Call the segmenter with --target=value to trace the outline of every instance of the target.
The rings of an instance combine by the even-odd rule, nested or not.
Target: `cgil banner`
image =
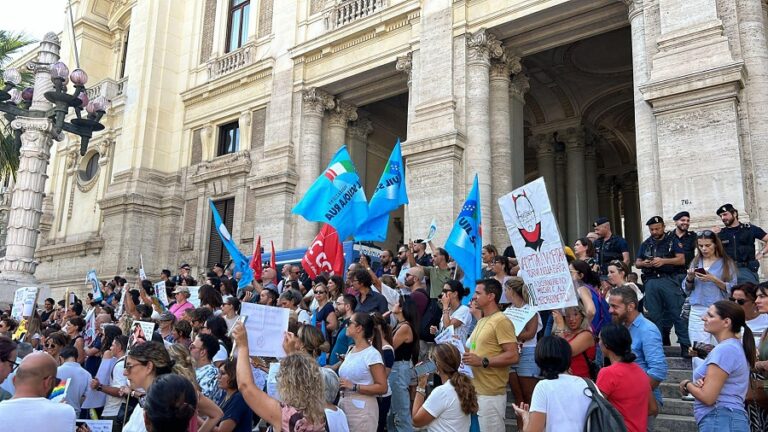
[[[538,310],[556,309],[577,305],[577,298],[558,227],[547,192],[544,179],[540,178],[521,187],[502,197],[498,201],[509,236],[520,266],[519,274],[527,284],[532,304]]]

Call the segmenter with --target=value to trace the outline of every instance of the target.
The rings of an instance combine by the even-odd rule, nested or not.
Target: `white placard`
[[[111,432],[112,430],[113,420],[81,420],[77,419],[76,422],[76,426],[83,424],[87,424],[91,432]]]
[[[277,400],[280,400],[280,396],[277,387],[277,374],[279,370],[280,366],[280,362],[274,362],[269,364],[269,370],[266,383],[267,394],[271,397]]]
[[[190,292],[190,296],[187,301],[191,303],[197,308],[201,307],[200,304],[199,294],[199,290],[200,286],[188,286],[189,292]]]
[[[154,288],[155,294],[165,307],[168,307],[169,301],[167,294],[165,281],[161,281],[154,284]]]
[[[38,291],[38,287],[23,287],[17,289],[14,296],[14,300],[11,315],[15,320],[20,321],[25,317],[31,317],[33,313],[35,303],[37,299]]]
[[[436,335],[435,340],[435,344],[442,344],[444,343],[454,345],[459,350],[460,356],[464,354],[465,350],[459,336],[455,334],[455,330],[453,325],[449,325]],[[467,366],[462,362],[459,368],[459,372],[464,374],[473,379],[473,374],[471,367]]]
[[[152,340],[152,336],[154,331],[155,324],[151,322],[133,321],[131,329],[131,334],[130,332],[129,337],[128,346],[130,350],[134,345],[144,343]]]
[[[91,270],[87,273],[85,283],[88,285],[92,295],[94,302],[101,302],[103,299],[101,288],[101,283],[97,276],[96,270]]]
[[[260,305],[246,302],[241,304],[241,315],[248,316],[245,326],[248,338],[249,356],[275,357],[280,358],[286,356],[282,346],[284,335],[288,328],[289,312],[287,308]]]
[[[577,305],[577,297],[565,255],[557,222],[553,213],[543,177],[538,179],[519,188],[501,197],[498,201],[509,236],[520,266],[519,274],[528,286],[533,306],[539,310],[557,309]]]
[[[520,307],[509,306],[504,312],[504,315],[511,321],[515,329],[516,336],[519,336],[527,324],[534,316],[537,312],[536,309],[527,304]]]
[[[91,308],[88,312],[85,319],[86,325],[84,329],[84,342],[86,346],[92,343],[96,336],[96,321],[95,308]]]
[[[433,240],[436,234],[437,230],[436,218],[435,220],[434,217],[430,225],[427,236],[424,238],[423,243],[427,243]]]

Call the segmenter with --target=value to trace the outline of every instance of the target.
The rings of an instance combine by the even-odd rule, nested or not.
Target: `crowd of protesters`
[[[218,263],[200,282],[191,277],[189,264],[182,264],[176,276],[163,269],[159,286],[146,279],[130,283],[120,276],[102,283],[102,301],[65,294],[64,299],[46,298],[41,307],[18,321],[3,313],[0,324],[0,429],[11,431],[88,431],[88,425],[78,420],[112,420],[112,431],[242,432],[260,430],[308,432],[321,431],[504,431],[513,420],[521,431],[585,431],[593,381],[629,431],[652,430],[663,400],[658,385],[669,378],[664,346],[672,344],[669,334],[673,327],[684,358],[693,358],[693,376],[678,383],[683,396],[694,400],[694,416],[700,430],[768,431],[768,331],[768,285],[738,279],[751,276],[744,260],[728,254],[739,234],[725,242],[715,230],[688,233],[689,214],[675,215],[676,231],[665,232],[660,217],[648,221],[650,236],[630,263],[626,242],[612,232],[605,218],[595,220],[594,231],[565,248],[578,304],[564,309],[535,312],[522,328],[516,328],[504,310],[527,307],[530,295],[511,246],[502,253],[493,245],[483,246],[483,275],[471,290],[461,284],[461,271],[446,251],[428,242],[408,242],[395,252],[384,250],[376,266],[364,254],[341,275],[323,274],[310,281],[297,265],[265,269],[261,278],[239,290],[237,276]],[[285,358],[249,357],[249,336],[239,318],[243,302],[289,309],[289,325],[282,344]],[[735,209],[723,206],[724,233],[733,226]],[[514,419],[507,417],[508,389],[514,400]],[[48,399],[54,391],[65,391],[60,404]],[[640,284],[629,264],[643,271]],[[150,335],[138,323],[154,323]],[[676,292],[664,291],[671,280]]]

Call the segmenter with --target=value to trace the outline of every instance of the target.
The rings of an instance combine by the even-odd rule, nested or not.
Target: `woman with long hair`
[[[493,277],[495,273],[493,269],[493,259],[499,255],[498,250],[493,244],[487,244],[482,247],[481,254],[481,258],[483,265],[482,271],[481,272],[482,278],[489,278]]]
[[[585,378],[596,378],[591,376],[590,363],[594,361],[596,352],[595,341],[591,328],[590,320],[587,319],[583,306],[579,301],[579,306],[566,308],[564,317],[559,311],[553,311],[553,315],[555,320],[554,335],[563,337],[569,344],[571,348],[571,352],[573,357],[571,361],[571,374],[577,376]]]
[[[78,315],[74,317],[70,318],[64,328],[70,339],[70,345],[75,347],[78,352],[77,362],[82,365],[85,360],[85,351],[84,338],[82,334],[86,324],[84,319]]]
[[[749,432],[749,422],[745,408],[745,396],[749,388],[750,380],[750,369],[755,365],[755,343],[750,329],[746,326],[743,309],[735,303],[723,299],[712,304],[702,318],[705,331],[713,336],[718,343],[707,356],[703,363],[693,370],[693,380],[684,380],[679,384],[682,395],[691,394],[694,398],[694,416],[700,432],[719,432],[726,430],[733,432]],[[741,342],[738,336],[740,332],[742,336]]]
[[[507,280],[510,276],[509,273],[511,268],[508,260],[505,256],[497,255],[491,261],[491,268],[493,272],[493,278],[499,282],[502,287]],[[502,303],[506,303],[503,300]]]
[[[347,326],[347,336],[351,338],[354,343],[347,354],[339,369],[340,382],[343,393],[338,406],[345,412],[351,431],[372,432],[378,429],[378,408],[376,397],[385,394],[388,388],[387,379],[382,357],[380,353],[381,341],[379,335],[375,330],[374,319],[367,313],[358,312],[353,315]]]
[[[382,342],[381,353],[387,379],[389,379],[395,360],[395,352],[392,329],[389,324],[389,320],[378,313],[373,313],[375,332],[377,332]],[[379,413],[378,432],[384,432],[387,428],[388,417],[390,412],[392,395],[392,386],[388,385],[387,392],[377,398],[379,409]]]
[[[468,377],[458,372],[461,362],[461,356],[457,348],[450,344],[437,344],[431,355],[431,359],[435,364],[437,373],[443,384],[435,388],[427,399],[424,391],[417,391],[412,409],[414,426],[421,428],[426,427],[428,431],[432,432],[453,430],[454,431],[467,431],[470,427],[470,415],[478,411],[477,395],[472,380]],[[426,388],[428,375],[421,375],[418,380],[418,389]]]
[[[538,338],[538,333],[543,326],[539,315],[537,311],[529,320],[517,337],[520,353],[518,362],[510,367],[508,382],[516,401],[530,404],[534,389],[539,380],[540,371],[535,362],[535,350]],[[505,293],[510,302],[510,308],[521,308],[528,305],[529,295],[528,289],[522,278],[516,276],[510,278],[504,285]],[[522,418],[518,417],[518,424],[522,424]]]
[[[0,384],[2,384],[18,363],[17,358],[17,344],[10,338],[0,334]],[[12,395],[3,389],[0,389],[0,402],[7,399],[11,399]]]
[[[297,290],[291,289],[287,289],[279,296],[278,303],[279,306],[290,310],[292,315],[294,315],[300,324],[311,324],[311,317],[307,311],[299,307],[303,300],[302,294]]]
[[[442,331],[447,327],[452,326],[454,335],[458,337],[464,344],[474,328],[476,322],[470,311],[469,307],[462,304],[462,299],[468,293],[461,282],[450,278],[444,285],[442,291],[440,299],[442,306],[442,314],[441,319],[435,333]]]
[[[343,280],[339,275],[334,275],[329,277],[327,284],[327,287],[329,291],[328,299],[335,299],[339,297],[339,296],[343,294],[342,289],[343,291],[344,284]]]
[[[277,378],[277,390],[281,397],[281,401],[272,398],[255,385],[249,355],[248,338],[243,324],[239,323],[233,327],[232,336],[237,352],[236,376],[238,388],[247,404],[255,414],[272,426],[273,432],[321,432],[325,430],[325,419],[323,393],[323,384],[320,369],[315,360],[302,352],[286,352],[286,356],[281,360]],[[283,347],[288,348],[284,342]]]
[[[593,242],[586,237],[583,237],[575,240],[573,249],[576,259],[586,262],[593,271],[597,271],[598,269],[596,259],[596,250],[594,246]]]
[[[222,297],[221,292],[212,286],[207,284],[200,286],[198,292],[198,296],[200,300],[200,305],[211,310],[211,311],[215,311],[221,308],[223,301]]]
[[[180,376],[172,374],[167,374],[160,377],[155,381],[144,399],[143,407],[144,417],[143,421],[147,432],[187,432],[191,419],[195,417],[198,403],[196,391],[192,383]]]
[[[40,349],[40,341],[42,337],[43,330],[42,326],[42,322],[40,317],[35,311],[34,315],[27,320],[26,329],[25,333],[22,339],[22,341],[30,344],[34,350]]]
[[[253,414],[238,389],[236,374],[236,362],[232,361],[227,361],[218,368],[220,372],[218,386],[225,391],[226,396],[221,406],[224,413],[219,423],[213,430],[213,432],[251,432],[253,428]]]
[[[689,294],[688,299],[690,306],[688,325],[689,338],[692,345],[703,344],[714,345],[713,336],[704,329],[704,321],[700,319],[711,305],[718,301],[727,299],[732,286],[736,285],[738,272],[733,260],[726,254],[719,236],[711,230],[705,230],[698,235],[696,256],[691,263],[686,276],[682,283],[682,288]]]
[[[649,402],[652,396],[652,389],[646,373],[634,362],[636,355],[631,351],[632,340],[629,331],[625,326],[620,324],[608,323],[602,327],[600,335],[600,345],[605,356],[610,359],[611,365],[601,369],[597,378],[596,385],[606,399],[621,413],[629,432],[646,432],[647,424]]]
[[[586,412],[592,400],[585,391],[588,387],[585,379],[566,373],[570,369],[572,356],[571,347],[565,339],[555,336],[546,336],[538,342],[535,354],[536,363],[541,370],[543,378],[537,385],[534,391],[531,404],[517,403],[513,405],[515,412],[522,417],[522,426],[518,429],[524,432],[536,431],[579,432],[583,431],[586,419]]]
[[[413,366],[418,360],[419,348],[418,325],[418,315],[416,303],[409,297],[400,296],[392,311],[397,323],[393,331],[394,362],[388,381],[392,397],[391,409],[387,418],[387,431],[412,431],[413,427],[411,419],[410,399],[409,388]]]
[[[284,345],[289,345],[285,348],[291,352],[303,352],[311,357],[316,359],[324,353],[329,352],[329,345],[320,331],[316,328],[307,324],[298,324],[297,329],[295,334],[289,331],[285,334]]]
[[[338,320],[336,316],[333,299],[337,297],[330,297],[330,292],[328,288],[325,284],[319,283],[313,288],[314,294],[314,298],[317,303],[317,307],[312,315],[311,320],[312,324],[322,332],[324,337],[329,339],[333,332],[338,326]]]

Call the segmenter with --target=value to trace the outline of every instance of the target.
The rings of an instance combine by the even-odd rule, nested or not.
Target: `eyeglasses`
[[[613,260],[609,262],[609,265],[614,265],[618,267],[622,267],[621,266],[623,262],[624,261],[614,260]]]
[[[696,233],[698,237],[704,237],[706,238],[715,236],[715,233],[713,231],[709,230],[704,230]]]
[[[13,361],[11,360],[5,360],[5,362],[9,364],[11,367],[11,372],[14,372],[16,369],[20,364],[18,360],[19,359],[17,359]]]
[[[738,299],[731,297],[730,296],[729,300],[736,303],[740,305],[744,305],[747,301],[746,299]]]
[[[50,349],[56,348],[58,345],[51,343],[46,343],[45,346],[45,348]]]
[[[127,362],[125,362],[125,364],[124,369],[129,372],[132,368],[141,365],[145,365],[142,363],[136,363],[130,364]]]

